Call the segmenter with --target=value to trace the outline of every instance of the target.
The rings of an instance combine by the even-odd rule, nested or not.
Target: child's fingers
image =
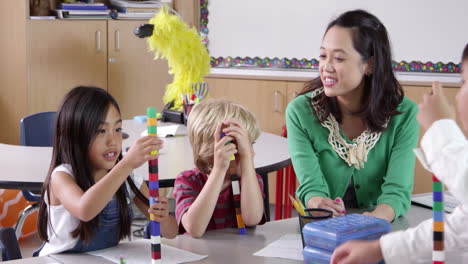
[[[439,95],[443,94],[442,86],[441,85],[439,81],[434,81],[432,84],[432,93],[435,95]]]
[[[165,203],[167,204],[168,203],[168,199],[167,197],[159,196],[161,197],[156,197],[155,200],[160,203]]]
[[[230,136],[226,136],[222,138],[218,141],[217,141],[219,145],[224,146],[222,145],[227,145],[228,142],[229,144],[229,142],[234,140],[234,138]]]
[[[217,126],[216,127],[214,138],[215,138],[215,143],[220,141],[222,129],[223,122],[219,122]]]

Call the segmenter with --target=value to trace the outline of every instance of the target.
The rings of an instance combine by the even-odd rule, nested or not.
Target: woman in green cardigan
[[[346,213],[346,208],[366,208],[366,214],[392,221],[393,219],[406,213],[410,205],[410,197],[412,192],[415,160],[412,150],[417,144],[419,129],[415,116],[417,112],[417,105],[406,97],[392,70],[391,52],[387,31],[379,19],[363,10],[355,10],[343,14],[329,24],[322,41],[320,49],[319,70],[320,76],[307,83],[302,93],[287,106],[286,117],[289,149],[294,169],[300,184],[295,193],[308,208],[323,208],[331,210],[336,216]]]

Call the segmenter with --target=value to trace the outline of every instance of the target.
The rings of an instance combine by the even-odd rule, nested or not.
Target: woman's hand
[[[160,154],[152,155],[151,156],[150,152],[161,149],[163,145],[163,141],[157,137],[153,136],[144,136],[135,141],[123,158],[122,162],[129,166],[133,169],[140,167],[144,162],[158,158]]]
[[[383,259],[380,245],[379,240],[367,241],[363,241],[355,240],[344,243],[337,248],[333,253],[331,260],[331,264],[349,264],[372,263],[376,263]]]
[[[230,165],[230,157],[238,152],[235,144],[227,144],[235,138],[227,135],[222,138],[221,137],[222,128],[223,122],[220,122],[217,126],[214,137],[215,141],[214,146],[214,160],[213,169],[217,169],[221,172],[226,172]]]
[[[390,222],[395,218],[395,214],[393,208],[387,204],[380,204],[371,212],[364,212],[363,215],[371,216],[379,218],[384,219]]]
[[[453,106],[449,105],[449,104],[443,91],[442,87],[439,82],[433,82],[432,89],[430,93],[423,96],[423,101],[419,105],[419,112],[416,117],[422,128],[426,130],[436,121],[442,119],[455,119],[455,112]]]
[[[340,216],[346,213],[346,210],[343,201],[340,197],[337,197],[334,201],[329,198],[325,197],[315,196],[316,197],[311,197],[307,203],[307,208],[321,208],[326,209],[332,212],[334,216]]]
[[[165,197],[156,197],[155,200],[159,202],[151,204],[149,210],[148,208],[148,213],[153,215],[154,216],[154,220],[158,222],[164,222],[168,220],[169,218],[168,199]]]

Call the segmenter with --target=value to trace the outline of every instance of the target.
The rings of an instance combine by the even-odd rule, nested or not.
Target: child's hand
[[[321,208],[326,209],[332,212],[334,216],[340,216],[346,213],[344,203],[342,199],[338,197],[334,200],[332,200],[329,198],[325,197],[315,196],[316,197],[311,197],[307,203],[307,208]]]
[[[370,263],[376,263],[384,258],[383,257],[379,241],[380,240],[364,241],[355,240],[347,242],[340,246],[334,251],[331,259],[331,263],[334,264],[347,263],[345,264]]]
[[[155,200],[159,202],[157,203],[151,204],[150,209],[149,207],[148,212],[151,216],[152,213],[154,216],[154,220],[158,222],[163,222],[169,219],[168,199],[165,197],[156,197]]]
[[[236,142],[238,151],[240,157],[253,157],[254,153],[253,150],[252,143],[246,130],[241,125],[238,121],[233,119],[233,120],[224,121],[223,124],[228,126],[221,131],[225,133],[225,134],[234,138]]]
[[[161,150],[163,143],[163,141],[157,137],[153,136],[144,136],[135,141],[128,151],[125,155],[122,161],[127,164],[132,168],[137,168],[141,166],[145,162],[149,160],[155,159],[159,157],[159,155],[150,155],[150,152],[156,150]]]
[[[220,122],[217,126],[214,137],[215,141],[214,148],[214,163],[213,168],[218,168],[222,172],[226,172],[230,164],[230,156],[235,154],[238,152],[235,144],[226,144],[234,139],[232,137],[227,135],[221,139],[221,135],[223,122]]]
[[[452,106],[449,105],[443,91],[442,87],[439,82],[433,82],[432,89],[430,93],[423,96],[423,101],[419,105],[419,112],[417,115],[417,119],[423,129],[426,130],[436,121],[442,119],[455,119],[455,112]]]

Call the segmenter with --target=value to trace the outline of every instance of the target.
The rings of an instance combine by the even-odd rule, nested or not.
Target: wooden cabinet
[[[245,105],[249,110],[253,112],[258,119],[262,130],[266,132],[277,134],[281,134],[282,130],[281,128],[285,122],[285,108],[287,104],[286,98],[287,88],[287,82],[283,81],[250,80],[238,79],[230,79],[206,78],[210,91],[210,96],[214,98],[227,98]]]
[[[29,105],[29,113],[45,111],[53,111],[57,109],[62,98],[71,88],[80,85],[96,86],[108,90],[116,99],[120,106],[123,118],[130,119],[135,115],[144,114],[147,106],[154,106],[161,110],[163,105],[162,98],[166,85],[171,81],[166,62],[162,60],[153,61],[154,55],[148,52],[146,40],[135,37],[133,33],[134,28],[145,22],[143,21],[118,21],[108,20],[102,21],[61,20],[57,21],[31,21],[30,42],[30,83],[28,91]]]
[[[154,60],[154,54],[148,51],[147,41],[136,37],[133,33],[134,28],[145,22],[139,21],[131,21],[109,20],[107,34],[108,44],[108,90],[116,99],[119,104],[124,119],[131,119],[136,115],[145,115],[147,106],[154,106],[160,112],[163,107],[162,97],[166,89],[166,85],[172,81],[172,76],[168,74],[167,60]]]
[[[107,25],[106,21],[80,21],[76,20],[43,21],[29,20],[30,28],[29,75],[28,100],[28,114],[45,111],[56,111],[64,95],[72,88],[79,85],[89,85],[107,89]]]

